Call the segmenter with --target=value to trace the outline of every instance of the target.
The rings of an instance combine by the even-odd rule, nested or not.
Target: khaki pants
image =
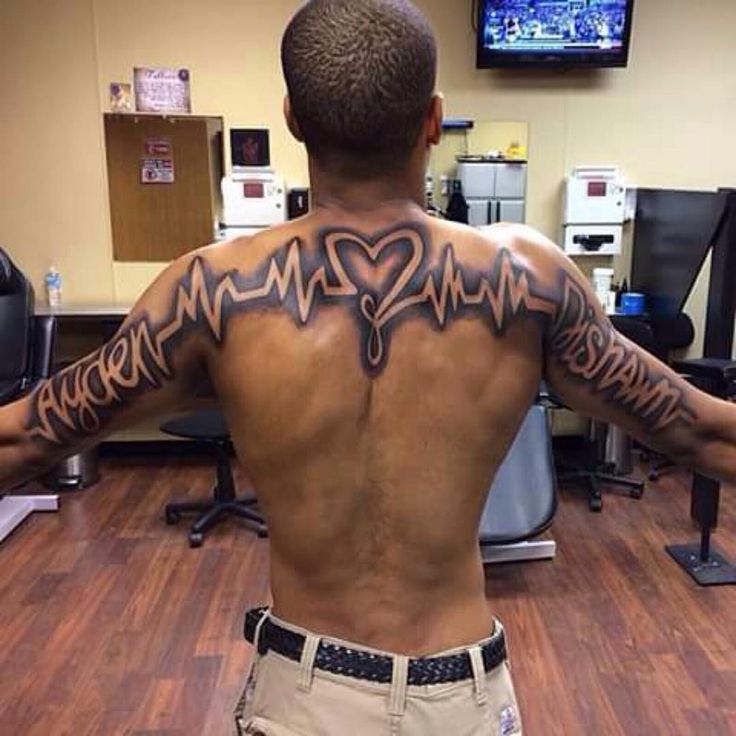
[[[516,736],[522,733],[520,717],[508,663],[503,663],[487,674],[475,667],[476,677],[469,680],[437,685],[406,686],[407,658],[375,650],[330,638],[325,641],[345,647],[390,656],[394,659],[394,678],[391,684],[380,684],[325,672],[314,668],[313,659],[320,638],[271,616],[275,623],[307,637],[301,664],[273,652],[256,657],[248,682],[235,714],[238,736],[451,736]],[[442,656],[466,651],[478,661],[480,643],[474,646],[460,648],[435,655]]]

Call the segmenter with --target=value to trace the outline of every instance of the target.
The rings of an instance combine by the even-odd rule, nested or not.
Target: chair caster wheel
[[[196,532],[191,532],[189,535],[189,544],[190,548],[198,548],[202,547],[204,540],[204,534]]]
[[[629,494],[632,499],[639,500],[643,498],[644,493],[643,489],[632,489]]]
[[[659,478],[659,473],[655,471],[651,471],[648,477],[651,482],[658,482]]]
[[[177,524],[181,519],[181,514],[177,511],[170,509],[166,509],[165,514],[165,521],[167,525],[172,526]]]
[[[264,539],[268,538],[268,533],[266,529],[259,529],[257,533],[258,538],[260,539]]]
[[[603,504],[602,499],[595,498],[589,501],[589,505],[590,511],[594,513],[598,513],[602,512]]]

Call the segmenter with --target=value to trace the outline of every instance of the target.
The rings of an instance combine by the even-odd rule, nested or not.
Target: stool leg
[[[701,527],[717,528],[720,498],[720,483],[696,473],[693,479],[691,495],[691,516]]]
[[[215,497],[217,501],[226,502],[234,501],[236,497],[235,488],[230,456],[230,442],[217,442],[217,485],[215,491]]]
[[[588,479],[589,487],[589,507],[592,512],[597,513],[601,513],[603,504],[602,493],[598,483],[598,479],[594,475],[590,475]]]
[[[208,511],[213,506],[212,501],[198,501],[196,502],[172,502],[165,507],[165,518],[167,525],[174,525],[179,522],[183,514],[194,513],[203,513]]]
[[[666,550],[682,568],[686,570],[701,586],[736,585],[736,566],[711,546],[711,533],[717,519],[720,485],[717,481],[695,474],[693,482],[694,510],[697,514],[697,520],[701,527],[701,540],[698,544],[675,545],[667,546]]]
[[[597,477],[598,481],[603,483],[628,489],[632,498],[639,499],[643,497],[645,486],[644,481],[638,481],[613,475],[603,474],[598,474]]]
[[[191,529],[195,534],[202,534],[213,527],[218,521],[220,516],[226,510],[221,506],[214,506],[194,523]]]

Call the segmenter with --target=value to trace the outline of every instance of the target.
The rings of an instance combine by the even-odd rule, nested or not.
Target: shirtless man
[[[528,228],[502,225],[484,233],[425,216],[423,186],[429,151],[441,138],[442,102],[435,94],[436,47],[428,22],[408,0],[311,0],[293,18],[283,40],[283,62],[289,94],[285,107],[289,129],[307,146],[315,207],[310,215],[255,236],[199,250],[172,264],[139,301],[111,343],[40,386],[32,396],[0,410],[0,486],[8,487],[62,457],[98,442],[110,431],[185,404],[201,374],[210,373],[241,459],[255,483],[270,530],[273,610],[249,614],[246,629],[259,651],[237,720],[241,733],[434,736],[521,733],[521,725],[505,655],[503,629],[490,614],[476,532],[492,479],[544,379],[568,404],[586,414],[621,425],[637,438],[716,477],[736,482],[736,408],[704,395],[613,330],[583,276],[555,245]]]

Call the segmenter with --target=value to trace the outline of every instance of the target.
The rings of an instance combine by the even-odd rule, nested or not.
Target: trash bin
[[[64,491],[81,490],[92,486],[100,480],[98,448],[93,448],[81,453],[70,457],[60,462],[44,477],[43,482],[48,489],[56,491]]]

